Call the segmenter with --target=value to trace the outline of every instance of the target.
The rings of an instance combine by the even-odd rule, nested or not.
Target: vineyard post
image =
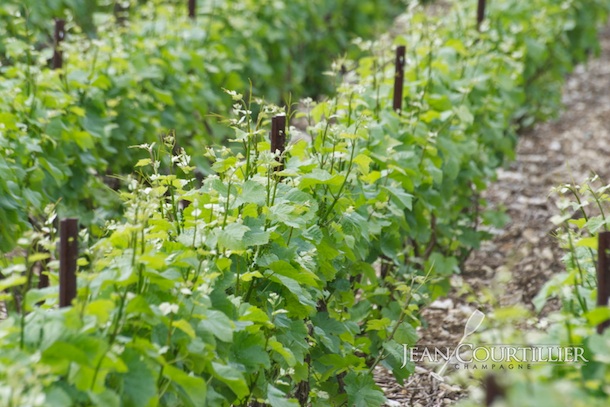
[[[598,254],[597,277],[598,284],[597,301],[597,305],[601,307],[608,307],[608,300],[610,296],[610,274],[608,256],[608,252],[610,248],[610,232],[600,232],[598,239]],[[610,320],[606,320],[597,326],[597,332],[601,334],[610,324]]]
[[[189,16],[191,19],[195,19],[196,17],[196,0],[188,0],[188,8]]]
[[[65,37],[65,20],[61,19],[55,19],[54,40],[54,51],[52,59],[52,69],[61,69],[63,65],[63,53],[60,48],[61,44]]]
[[[49,279],[47,274],[42,270],[41,269],[39,277],[38,286],[39,289],[48,287],[49,285]]]
[[[72,301],[76,295],[76,271],[78,252],[78,220],[74,218],[68,218],[62,220],[60,224],[60,240],[59,259],[60,263],[59,278],[59,306],[62,307],[70,306]]]
[[[394,90],[393,97],[393,109],[400,114],[402,108],[403,91],[404,77],[405,56],[406,46],[398,46],[396,49],[395,72]]]
[[[270,136],[271,142],[271,152],[274,153],[279,150],[279,155],[283,154],[285,149],[286,137],[285,129],[286,129],[286,115],[279,115],[272,118],[272,124]],[[281,157],[279,160],[281,165],[275,168],[277,171],[281,171],[283,168],[283,163]]]
[[[492,406],[496,400],[500,399],[505,396],[503,387],[497,382],[496,378],[492,375],[486,376],[484,381],[485,383],[485,390],[486,394],[485,401],[485,406]]]
[[[118,26],[125,26],[128,20],[129,14],[128,16],[129,8],[129,3],[124,4],[120,1],[116,1],[113,10],[116,20]]]
[[[484,19],[485,15],[486,4],[486,0],[478,0],[477,19],[477,30],[480,30],[480,27]]]

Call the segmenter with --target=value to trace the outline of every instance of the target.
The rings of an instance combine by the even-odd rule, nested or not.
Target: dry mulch
[[[465,322],[475,308],[486,310],[491,307],[489,299],[484,297],[494,296],[494,308],[518,305],[533,310],[532,300],[550,276],[563,270],[560,259],[562,255],[552,234],[554,226],[550,220],[558,211],[555,204],[557,197],[550,195],[550,189],[564,183],[581,183],[595,171],[605,182],[610,182],[610,169],[608,158],[610,154],[610,25],[601,32],[602,55],[585,65],[578,66],[566,82],[563,95],[564,110],[558,119],[537,125],[519,137],[516,160],[499,172],[497,181],[489,186],[486,196],[492,207],[505,206],[510,217],[509,223],[470,257],[461,276],[455,276],[452,292],[446,298],[436,301],[423,311],[425,329],[420,329],[420,343],[456,344],[462,336]],[[404,386],[397,385],[389,373],[380,368],[376,372],[376,380],[385,392],[389,406],[407,406],[432,407],[452,405],[467,395],[468,390],[460,386],[436,382],[425,367],[419,367]]]

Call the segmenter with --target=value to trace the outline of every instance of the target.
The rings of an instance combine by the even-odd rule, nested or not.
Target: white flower
[[[237,101],[242,100],[243,96],[235,91],[226,89],[223,88],[223,91],[227,94],[231,96],[234,101]]]
[[[168,315],[171,313],[178,313],[179,309],[179,307],[177,304],[173,304],[166,302],[159,304],[159,309],[162,313],[164,315]]]

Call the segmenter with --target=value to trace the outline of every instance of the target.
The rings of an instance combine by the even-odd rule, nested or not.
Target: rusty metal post
[[[54,51],[52,59],[52,69],[61,69],[63,66],[63,53],[60,48],[61,44],[65,37],[65,20],[61,19],[55,19],[54,42]]]
[[[396,49],[395,72],[394,90],[393,97],[393,109],[400,114],[402,107],[403,92],[404,78],[405,54],[406,48],[405,46],[398,46]]]
[[[477,19],[477,30],[480,30],[480,27],[483,21],[484,21],[486,5],[486,0],[478,0]]]
[[[598,239],[598,254],[597,277],[598,284],[597,301],[597,305],[601,307],[608,307],[608,300],[610,296],[610,268],[609,270],[610,263],[608,257],[610,246],[610,232],[600,232]],[[610,319],[599,324],[596,331],[601,334],[610,324]]]
[[[129,14],[129,9],[130,7],[128,2],[124,4],[120,1],[116,1],[114,6],[114,10],[113,10],[117,24],[117,25],[122,27],[126,25],[128,20]]]
[[[188,8],[189,16],[191,19],[195,19],[196,17],[196,0],[188,0]]]
[[[70,306],[72,301],[76,296],[76,274],[78,251],[78,220],[74,218],[67,218],[60,221],[60,241],[59,258],[60,262],[59,279],[59,306],[62,307]]]
[[[46,274],[46,270],[48,270],[48,264],[50,260],[50,253],[38,242],[35,247],[37,252],[42,254],[43,253],[49,255],[49,257],[45,259],[38,261],[37,265],[39,269],[38,274],[38,288],[40,289],[45,288],[49,286],[49,281],[48,274]]]
[[[484,387],[485,385],[486,395],[485,406],[492,406],[495,401],[504,397],[505,393],[504,389],[497,381],[493,375],[489,375],[485,377],[485,382]]]
[[[270,136],[271,142],[271,152],[275,153],[279,151],[280,156],[284,152],[285,148],[286,140],[286,135],[285,131],[286,127],[286,115],[279,115],[272,118],[272,124]],[[283,168],[283,163],[281,158],[277,160],[279,160],[281,164],[280,166],[276,167],[276,171],[281,171]]]
[[[49,279],[47,274],[44,274],[44,270],[41,270],[40,274],[39,275],[38,287],[39,289],[48,287],[49,285]]]

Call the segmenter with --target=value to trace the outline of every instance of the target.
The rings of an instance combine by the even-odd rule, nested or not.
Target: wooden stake
[[[608,307],[608,300],[610,296],[610,274],[608,257],[610,246],[610,232],[600,232],[598,239],[598,254],[597,277],[598,282],[597,301],[597,305],[600,307]],[[610,319],[599,324],[596,331],[601,334],[610,324]]]
[[[191,19],[195,19],[196,17],[196,0],[188,0],[188,6],[189,16]]]
[[[492,406],[496,400],[502,399],[505,395],[504,388],[498,383],[493,375],[489,375],[485,377],[485,383],[486,397],[485,406]]]
[[[483,21],[484,21],[486,5],[486,0],[478,0],[477,19],[477,30],[481,31],[480,30],[480,27]]]
[[[395,73],[394,89],[393,98],[393,109],[400,114],[402,106],[404,79],[405,54],[406,48],[405,46],[400,46],[396,48]]]
[[[271,152],[275,153],[279,151],[279,156],[283,153],[285,149],[286,139],[286,135],[285,131],[286,127],[286,115],[279,115],[272,118],[272,125],[270,137],[271,141]],[[283,163],[281,157],[279,160],[281,164],[280,166],[276,167],[276,171],[280,171],[283,170]]]
[[[61,43],[65,37],[65,20],[61,19],[55,19],[54,42],[54,51],[52,59],[52,69],[61,69],[63,66],[63,53],[60,48]]]
[[[70,306],[73,300],[76,296],[76,272],[78,252],[78,220],[74,218],[68,218],[62,220],[60,224],[60,243],[59,258],[60,262],[59,279],[59,307],[65,307]]]
[[[41,268],[41,271],[39,277],[38,287],[39,289],[48,287],[49,285],[49,279],[47,274]]]

